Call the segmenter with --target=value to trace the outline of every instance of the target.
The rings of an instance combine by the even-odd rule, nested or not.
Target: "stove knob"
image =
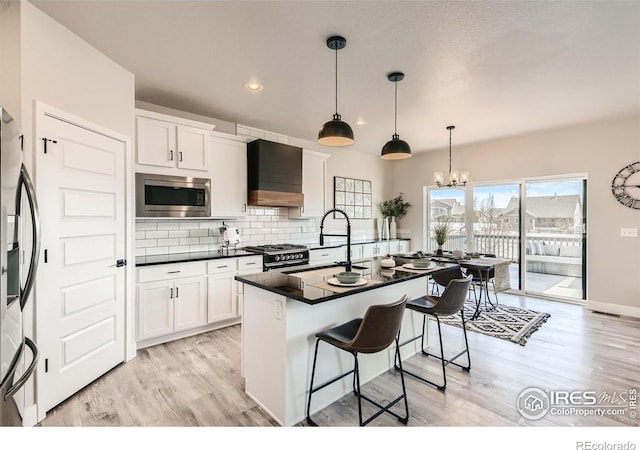
[[[275,259],[276,262],[280,261],[280,256],[278,255],[276,255],[274,259]]]

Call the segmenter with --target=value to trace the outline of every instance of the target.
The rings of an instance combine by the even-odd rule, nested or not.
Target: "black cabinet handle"
[[[173,150],[170,150],[170,159],[168,160],[173,161]]]

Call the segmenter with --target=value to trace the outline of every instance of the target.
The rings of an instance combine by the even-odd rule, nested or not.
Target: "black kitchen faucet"
[[[351,228],[350,219],[346,213],[346,212],[340,209],[334,208],[327,211],[324,215],[321,220],[320,229],[320,246],[324,245],[324,236],[343,237],[347,237],[347,252],[346,256],[347,258],[345,266],[346,271],[348,272],[352,271],[351,254]],[[324,219],[332,212],[337,212],[343,214],[347,221],[347,234],[323,234]]]

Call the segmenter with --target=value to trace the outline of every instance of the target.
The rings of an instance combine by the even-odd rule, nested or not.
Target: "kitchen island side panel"
[[[285,389],[287,364],[285,351],[286,347],[285,316],[286,318],[285,297],[250,285],[245,283],[243,301],[242,346],[243,369],[245,380],[245,392],[278,421],[284,425],[285,411]],[[281,305],[281,318],[276,318],[276,306],[279,301]]]

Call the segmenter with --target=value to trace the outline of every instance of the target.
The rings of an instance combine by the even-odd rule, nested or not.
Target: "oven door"
[[[210,179],[146,174],[136,173],[136,217],[210,217],[211,213],[210,198]]]

